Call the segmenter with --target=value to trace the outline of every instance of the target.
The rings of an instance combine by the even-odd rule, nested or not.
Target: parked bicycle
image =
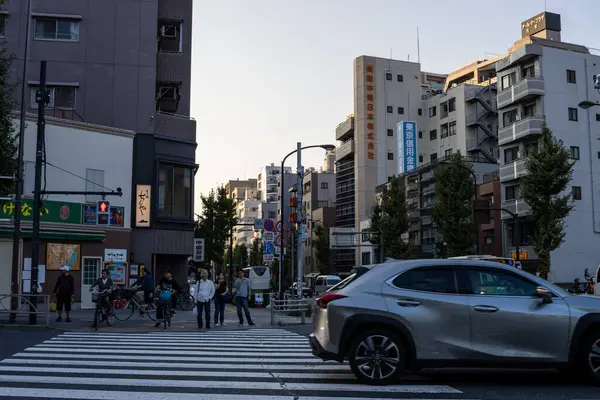
[[[172,294],[175,296],[176,300],[176,307],[181,310],[188,311],[192,310],[195,305],[195,301],[193,295],[188,292],[176,292]]]
[[[101,322],[106,321],[108,326],[113,326],[115,319],[115,315],[107,309],[106,303],[108,301],[104,300],[110,296],[112,291],[108,289],[106,289],[100,292],[96,291],[92,291],[92,301],[96,304],[95,311],[94,315],[93,328],[97,331]]]
[[[136,295],[137,288],[128,288],[122,289],[117,292],[116,297],[113,301],[113,311],[117,320],[122,321],[128,320],[132,316],[136,309],[143,315],[146,314],[151,321],[156,321],[156,314],[157,308],[153,301],[146,303],[139,301]]]

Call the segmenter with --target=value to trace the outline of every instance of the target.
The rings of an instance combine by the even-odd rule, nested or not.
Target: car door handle
[[[480,312],[484,312],[491,313],[495,312],[499,310],[498,307],[483,305],[478,305],[473,307],[474,310]]]
[[[415,307],[420,305],[421,303],[421,302],[413,300],[403,299],[399,300],[398,300],[397,304],[403,307]]]

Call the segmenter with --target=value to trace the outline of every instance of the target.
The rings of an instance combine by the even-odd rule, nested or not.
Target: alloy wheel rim
[[[364,376],[374,380],[383,380],[394,374],[398,369],[400,362],[400,351],[394,341],[383,335],[371,335],[362,340],[357,347],[355,354],[355,359],[358,369]]]
[[[589,364],[591,369],[594,374],[596,374],[600,373],[600,339],[599,339],[592,345],[588,358]]]

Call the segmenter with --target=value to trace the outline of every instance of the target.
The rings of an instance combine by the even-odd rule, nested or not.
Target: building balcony
[[[407,193],[408,192],[415,192],[415,190],[418,194],[419,184],[417,183],[411,183],[406,186]]]
[[[420,211],[418,210],[410,210],[408,213],[409,220],[410,219],[420,219]]]
[[[501,204],[501,208],[505,209],[519,216],[523,216],[527,215],[531,208],[525,201],[524,199],[514,199],[512,200],[504,200]],[[505,212],[502,212],[502,219],[504,220],[508,219],[512,219],[511,215]]]
[[[192,117],[161,112],[156,112],[153,119],[154,133],[164,136],[196,142],[196,122]]]
[[[423,244],[421,248],[422,249],[422,253],[429,254],[433,254],[435,251],[435,244]]]
[[[543,116],[536,115],[534,116],[530,116],[518,121],[511,125],[500,128],[498,132],[498,141],[499,145],[504,145],[531,135],[540,135],[544,120]]]
[[[525,167],[525,159],[521,159],[516,161],[508,163],[499,167],[499,173],[500,181],[503,182],[518,179],[524,175],[525,175],[527,171]]]
[[[423,216],[421,220],[421,225],[432,225],[433,223],[433,217],[431,216]]]
[[[421,182],[428,181],[435,178],[435,170],[431,170],[428,172],[422,173],[421,176]]]
[[[411,221],[411,223],[409,227],[409,231],[413,232],[415,231],[419,231],[421,228],[421,220],[419,219],[415,219]]]
[[[436,190],[436,188],[435,183],[434,183],[427,186],[426,186],[422,189],[422,193],[423,195],[434,194]]]
[[[497,100],[498,108],[504,108],[516,102],[537,96],[541,96],[545,94],[545,87],[543,78],[539,77],[530,77],[523,79],[510,87],[498,93]]]
[[[541,56],[543,53],[543,47],[538,44],[528,44],[515,50],[508,56],[496,62],[496,71],[500,72],[516,65],[521,64],[537,57]]]
[[[189,65],[190,59],[189,54],[170,52],[157,52],[157,81],[164,82],[179,82],[189,80]]]
[[[347,157],[349,157],[353,155],[355,151],[355,147],[354,140],[348,140],[348,141],[344,143],[337,147],[336,152],[336,161],[338,161],[342,160]]]
[[[336,127],[336,140],[340,141],[344,141],[353,138],[354,133],[355,117],[350,117]]]

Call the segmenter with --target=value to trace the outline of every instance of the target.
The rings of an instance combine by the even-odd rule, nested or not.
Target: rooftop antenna
[[[419,33],[419,29],[417,25],[417,62],[420,63],[420,44]]]
[[[547,0],[544,0],[544,11],[547,11]]]
[[[408,54],[407,59],[408,57],[408,61],[410,61],[410,54]]]

